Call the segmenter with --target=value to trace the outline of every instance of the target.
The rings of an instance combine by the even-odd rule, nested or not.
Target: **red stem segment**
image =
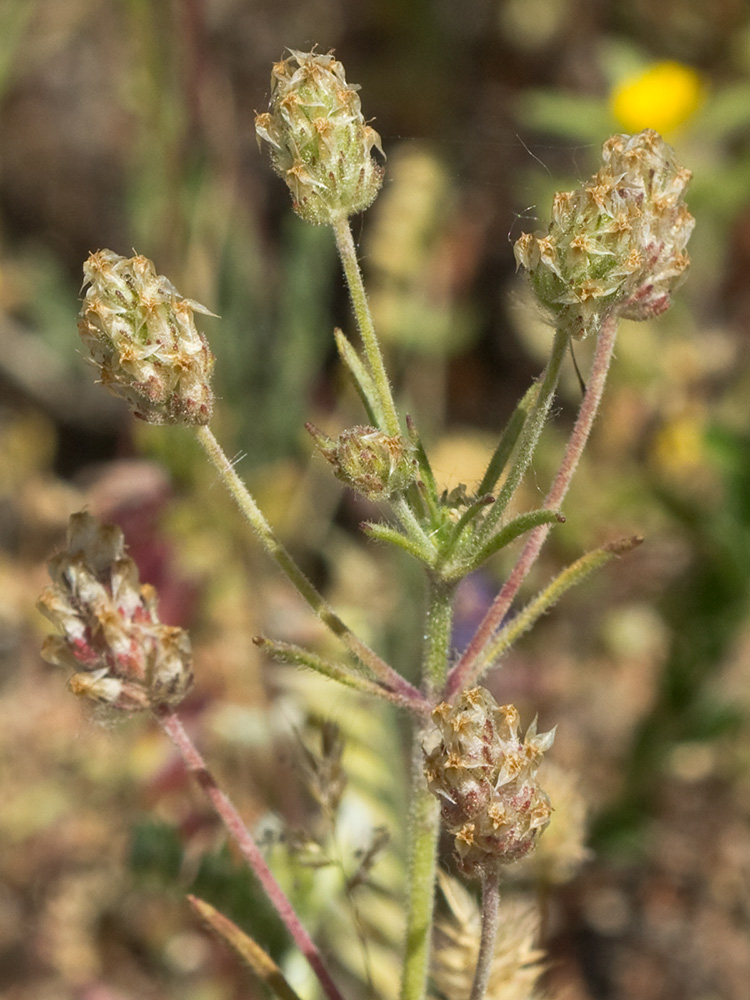
[[[613,311],[605,318],[600,329],[587,387],[562,462],[541,509],[558,510],[566,494],[584,448],[588,440],[601,400],[614,348],[619,319]],[[536,560],[552,525],[544,523],[530,533],[523,550],[508,579],[491,605],[477,631],[459,660],[449,673],[445,694],[447,701],[476,681],[475,667],[480,660],[482,650],[500,626],[525,578]]]
[[[291,903],[269,869],[264,857],[238,813],[226,795],[219,787],[201,755],[184,728],[180,719],[169,707],[162,705],[153,710],[156,718],[180,754],[187,768],[210,801],[228,832],[237,845],[296,944],[307,960],[318,980],[328,1000],[344,1000],[324,965],[318,950],[301,923]]]

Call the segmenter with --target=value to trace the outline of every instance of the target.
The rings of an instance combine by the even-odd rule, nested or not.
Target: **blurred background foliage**
[[[350,624],[409,675],[419,651],[422,581],[408,561],[360,541],[356,525],[375,511],[341,490],[312,456],[302,425],[310,418],[330,433],[362,419],[334,356],[332,329],[353,330],[330,234],[294,218],[285,191],[256,149],[252,118],[267,100],[270,65],[286,47],[336,49],[384,140],[387,186],[355,231],[398,396],[417,418],[445,487],[477,483],[507,413],[543,364],[551,333],[515,276],[511,243],[522,231],[544,226],[552,193],[588,177],[610,132],[660,128],[692,171],[693,271],[669,314],[650,324],[624,324],[608,395],[587,457],[535,576],[537,585],[588,547],[638,531],[647,544],[570,595],[509,657],[490,683],[497,697],[558,728],[556,841],[559,861],[544,857],[518,878],[542,900],[551,995],[597,1000],[744,1000],[750,978],[750,426],[750,16],[745,0],[377,0],[274,0],[4,0],[0,10],[0,992],[4,1000],[220,1000],[257,995],[258,988],[186,911],[184,892],[200,893],[247,928],[307,988],[281,933],[162,739],[142,720],[95,727],[36,652],[44,627],[32,607],[70,512],[83,506],[122,525],[143,577],[160,588],[163,619],[192,628],[199,677],[186,718],[271,854],[274,864],[353,996],[393,995],[399,963],[403,735],[393,715],[262,662],[250,640],[255,633],[324,646],[328,640],[258,552],[185,431],[135,426],[123,406],[96,387],[76,345],[75,319],[84,257],[101,246],[147,254],[181,291],[221,315],[203,322],[217,358],[218,434],[287,543]],[[571,364],[523,501],[535,504],[552,474],[581,393]],[[334,806],[321,804],[307,761],[321,753],[321,726],[333,718],[341,727],[346,788]],[[509,564],[501,559],[461,591],[455,645],[463,645]],[[588,804],[588,860],[575,845],[582,821],[571,780]],[[584,373],[590,348],[583,343],[576,356]]]

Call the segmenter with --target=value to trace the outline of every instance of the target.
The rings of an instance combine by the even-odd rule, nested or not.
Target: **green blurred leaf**
[[[150,820],[145,820],[132,828],[128,861],[131,871],[140,879],[155,881],[162,887],[172,886],[178,879],[183,859],[183,849],[177,830],[171,825]]]

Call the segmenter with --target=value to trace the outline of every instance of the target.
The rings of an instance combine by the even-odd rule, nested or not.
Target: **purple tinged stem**
[[[290,901],[271,872],[258,846],[235,808],[227,796],[220,788],[177,715],[166,706],[162,705],[153,710],[157,720],[181,756],[187,769],[193,776],[211,803],[227,831],[234,841],[264,890],[266,895],[315,974],[328,1000],[344,1000],[323,963],[320,953],[299,919]]]

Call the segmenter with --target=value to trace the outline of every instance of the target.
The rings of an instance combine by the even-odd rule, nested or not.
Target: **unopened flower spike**
[[[213,315],[207,308],[181,295],[167,278],[157,274],[154,264],[144,256],[123,257],[105,248],[91,254],[84,265],[84,286],[88,287],[78,319],[79,334],[100,374],[101,382],[114,394],[126,400],[135,416],[149,423],[164,424],[206,425],[210,420],[214,404],[210,381],[214,360],[206,339],[195,327],[194,312]]]
[[[685,248],[695,224],[683,200],[692,173],[678,165],[673,151],[655,130],[647,129],[635,135],[615,135],[603,144],[603,166],[582,187],[555,195],[550,226],[546,233],[522,234],[514,248],[517,263],[527,271],[537,300],[577,339],[597,330],[611,311],[623,318],[641,320],[657,316],[670,307],[672,294],[684,278],[690,262]]]
[[[43,592],[37,607],[62,633],[46,638],[41,654],[49,662],[74,671],[69,681],[71,691],[114,709],[130,712],[179,703],[192,685],[192,649],[187,631],[159,622],[156,591],[147,584],[141,585],[136,565],[126,554],[122,531],[114,525],[102,525],[84,511],[70,517],[66,548],[48,563],[52,583]]]
[[[537,782],[536,773],[544,753],[552,745],[555,730],[538,735],[535,719],[522,739],[519,734],[520,719],[517,709],[511,705],[498,706],[491,694],[480,686],[463,692],[454,704],[442,703],[432,712],[437,731],[425,749],[425,773],[430,790],[440,801],[443,824],[454,837],[458,867],[469,877],[483,877],[498,872],[501,866],[524,857],[532,850],[539,835],[549,823],[551,808],[548,797]]]
[[[271,81],[270,111],[256,115],[255,125],[258,140],[268,144],[274,169],[285,181],[291,192],[294,210],[305,220],[317,224],[333,224],[369,207],[381,187],[384,171],[371,155],[374,147],[383,155],[379,134],[366,123],[361,111],[358,87],[347,83],[343,65],[330,54],[290,50],[290,56],[274,64]]]
[[[308,422],[307,428],[314,440],[316,447],[332,466],[336,477],[361,494],[374,501],[382,500],[404,490],[417,479],[417,463],[413,447],[402,436],[391,436],[371,426],[356,426],[342,432],[337,439],[332,439]]]

